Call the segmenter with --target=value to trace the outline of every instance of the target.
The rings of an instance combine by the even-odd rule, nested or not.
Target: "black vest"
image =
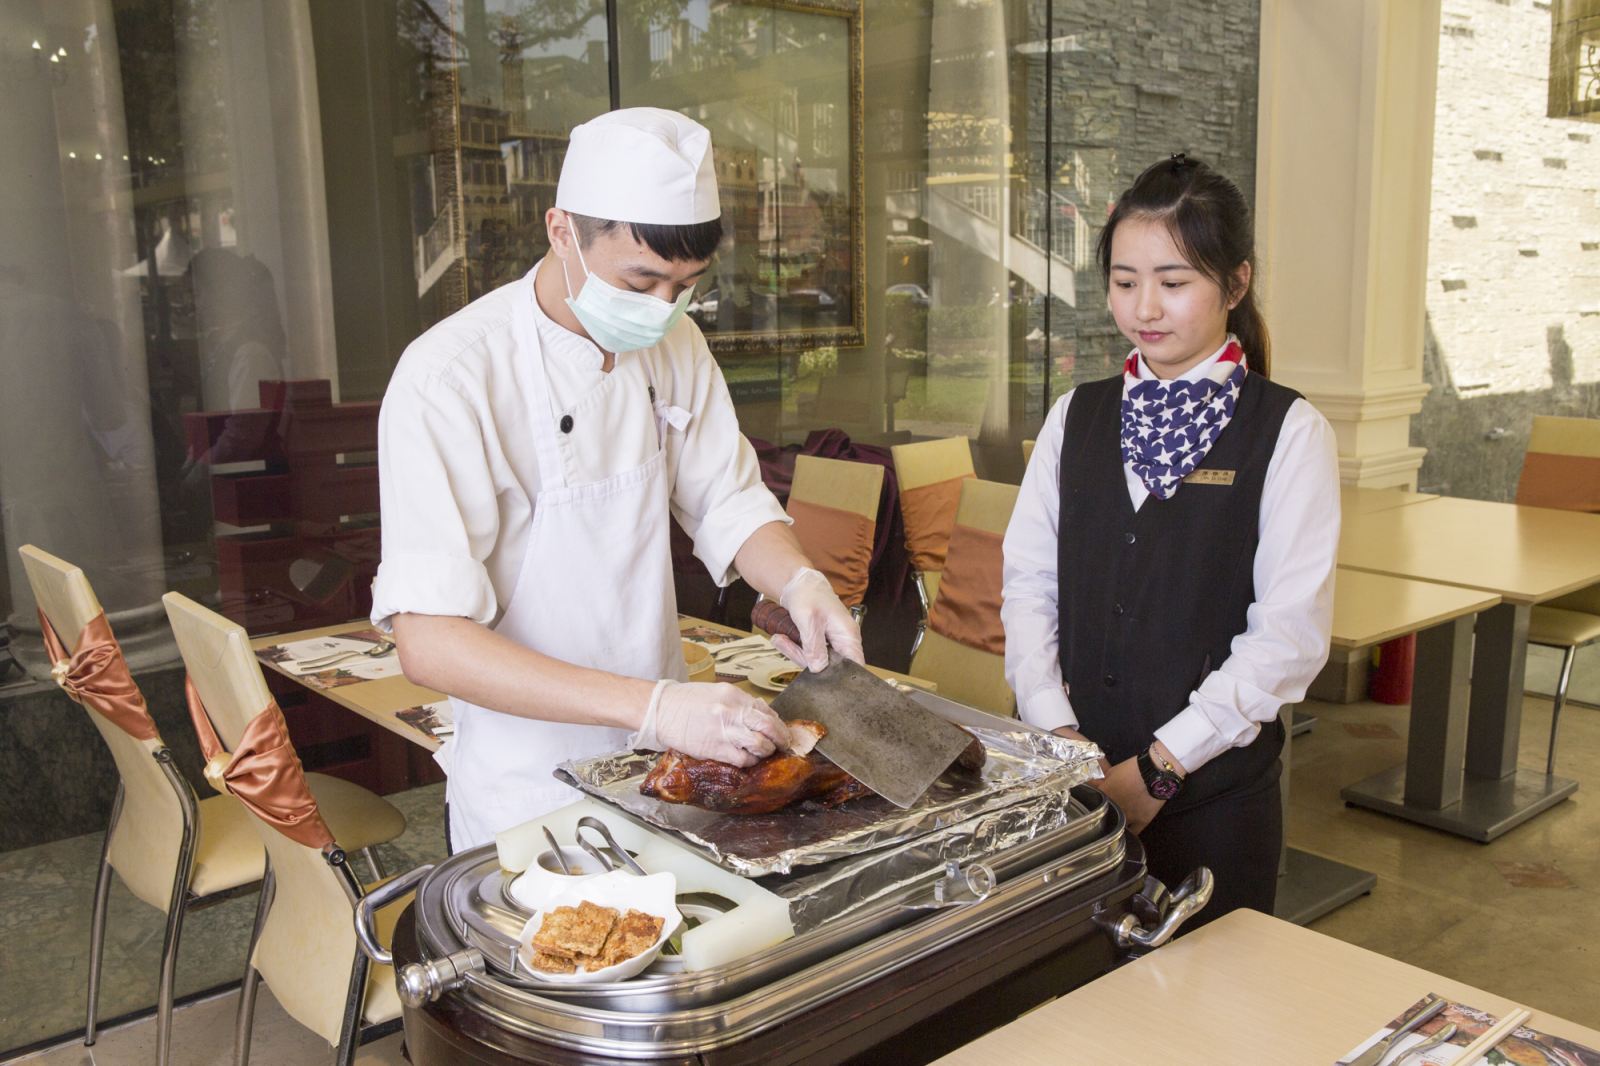
[[[1229,657],[1232,639],[1246,630],[1248,608],[1254,599],[1253,570],[1263,485],[1284,417],[1298,394],[1257,374],[1247,374],[1231,420],[1197,469],[1233,472],[1232,485],[1185,482],[1169,500],[1150,496],[1136,513],[1130,501],[1120,451],[1121,375],[1078,387],[1067,409],[1061,453],[1061,498],[1058,530],[1059,644],[1062,671],[1082,733],[1099,744],[1113,764],[1134,756],[1151,744],[1154,732],[1184,709],[1205,675]],[[1276,776],[1284,731],[1275,719],[1247,747],[1230,749],[1191,774],[1169,809],[1180,810]]]

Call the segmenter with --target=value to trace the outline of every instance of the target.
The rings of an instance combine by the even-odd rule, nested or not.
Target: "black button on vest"
[[[563,415],[559,423],[559,427],[562,433],[567,434],[572,431],[574,423],[573,417],[569,414]]]
[[[1207,668],[1226,661],[1233,638],[1245,630],[1247,610],[1254,599],[1253,575],[1262,487],[1284,417],[1297,394],[1256,374],[1247,375],[1232,419],[1199,467],[1236,472],[1231,485],[1183,483],[1169,500],[1149,496],[1136,513],[1130,501],[1120,453],[1121,376],[1077,387],[1067,411],[1062,442],[1058,557],[1060,662],[1082,730],[1116,764],[1148,748],[1157,729],[1183,710]],[[1274,720],[1249,747],[1231,749],[1191,774],[1170,807],[1180,809],[1257,781],[1274,768],[1282,743],[1282,727]]]

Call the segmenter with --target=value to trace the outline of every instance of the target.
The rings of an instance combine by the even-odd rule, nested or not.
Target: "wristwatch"
[[[1155,799],[1165,802],[1175,797],[1182,788],[1183,778],[1168,764],[1158,765],[1149,750],[1147,749],[1137,756],[1137,766],[1148,793]]]

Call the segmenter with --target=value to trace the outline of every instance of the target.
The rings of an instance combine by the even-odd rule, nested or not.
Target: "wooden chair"
[[[1004,633],[1000,618],[1000,591],[1003,585],[1001,542],[1019,493],[1019,486],[970,478],[962,483],[958,509],[951,533],[941,592],[931,611],[925,638],[911,661],[910,674],[936,683],[941,696],[1006,717],[1016,715],[1016,699],[1005,678]]]
[[[951,529],[959,503],[961,480],[976,477],[968,438],[961,437],[892,446],[891,451],[897,477],[907,545],[922,613],[911,650],[914,657],[924,638],[929,611],[937,595]]]
[[[865,614],[865,600],[878,510],[885,472],[879,465],[800,455],[796,459],[788,506],[795,534],[809,558],[829,579],[835,591],[860,624]]]
[[[392,969],[372,966],[357,948],[353,910],[366,891],[345,859],[343,843],[312,847],[292,839],[252,812],[248,819],[267,855],[266,875],[252,937],[236,1023],[235,1063],[242,1066],[248,1061],[255,998],[259,982],[264,978],[287,1013],[335,1047],[335,1063],[351,1064],[362,1038],[395,1029],[401,1008]],[[162,598],[193,688],[221,744],[230,752],[237,751],[247,729],[260,714],[281,714],[272,700],[244,628],[179,594],[170,592]],[[380,935],[387,936],[409,897],[403,897],[380,915]],[[274,780],[289,785],[302,773],[296,759]],[[229,757],[213,757],[208,764],[208,779],[225,768]]]
[[[1536,415],[1517,490],[1517,504],[1600,513],[1600,420]],[[1574,658],[1579,649],[1600,640],[1600,586],[1592,586],[1531,608],[1528,643],[1556,648],[1563,653],[1554,700],[1547,758],[1547,774],[1554,774],[1560,716],[1566,700]]]

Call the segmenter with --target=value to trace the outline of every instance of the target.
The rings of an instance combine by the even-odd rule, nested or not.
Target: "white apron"
[[[667,424],[681,430],[689,415],[656,399],[644,355],[618,359],[611,372],[569,412],[574,421],[608,403],[636,404],[640,417],[655,420],[659,448],[645,464],[593,484],[567,485],[557,437],[563,413],[554,410],[531,301],[535,299],[530,271],[526,298],[518,300],[514,331],[518,349],[537,364],[529,377],[529,424],[536,446],[540,476],[523,565],[510,601],[494,630],[519,644],[565,662],[644,680],[687,678],[678,632],[669,538],[669,490],[663,437]],[[621,729],[540,721],[498,712],[452,698],[457,730],[438,756],[446,770],[452,849],[460,851],[493,841],[494,834],[576,800],[581,794],[551,776],[558,763],[623,749],[631,733]]]

